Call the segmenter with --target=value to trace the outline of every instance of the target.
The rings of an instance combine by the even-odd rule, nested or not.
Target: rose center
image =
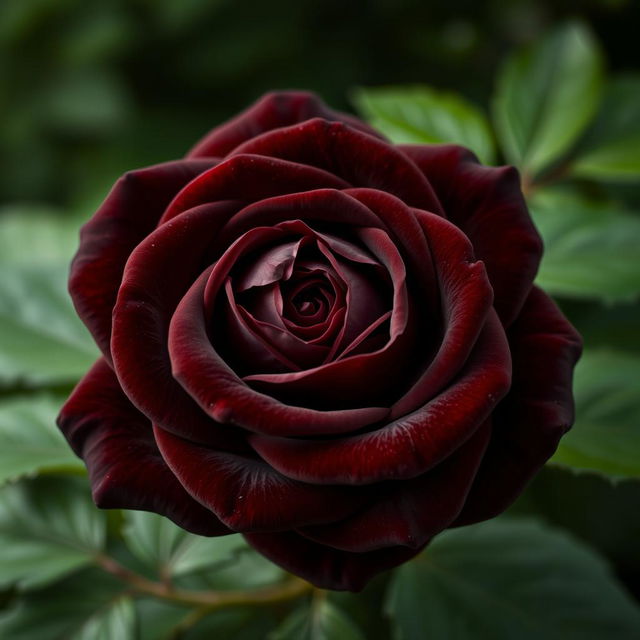
[[[295,324],[305,326],[322,322],[327,318],[335,301],[335,293],[329,283],[320,278],[304,278],[295,282],[282,284],[281,288],[284,302],[283,316]]]

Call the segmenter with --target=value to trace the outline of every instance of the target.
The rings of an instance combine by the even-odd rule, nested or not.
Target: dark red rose
[[[358,590],[375,574],[412,558],[442,529],[490,518],[505,509],[552,453],[573,419],[571,379],[581,340],[552,301],[532,284],[543,246],[528,215],[515,169],[482,167],[468,150],[452,145],[393,146],[359,120],[326,108],[313,94],[272,93],[198,143],[185,159],[127,173],[82,231],[80,248],[71,268],[70,291],[78,311],[104,353],[64,405],[58,423],[73,448],[86,462],[98,507],[150,510],[164,515],[191,532],[213,536],[242,531],[251,545],[284,568],[323,588]]]

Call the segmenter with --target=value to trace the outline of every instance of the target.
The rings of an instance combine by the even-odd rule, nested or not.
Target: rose
[[[468,150],[452,145],[393,146],[360,121],[329,109],[312,94],[276,92],[210,133],[182,160],[135,171],[122,177],[84,229],[71,272],[70,289],[77,310],[104,353],[61,409],[59,427],[88,468],[95,501],[100,507],[141,509],[161,513],[192,532],[212,536],[242,531],[251,545],[278,564],[321,587],[359,590],[372,575],[412,558],[442,529],[489,518],[505,509],[550,455],[573,420],[571,377],[581,340],[551,300],[532,284],[542,247],[524,203],[515,169],[482,167]]]

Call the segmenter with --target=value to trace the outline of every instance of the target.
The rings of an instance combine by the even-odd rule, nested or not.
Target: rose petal
[[[448,218],[468,235],[474,246],[476,256],[484,261],[494,290],[494,305],[504,325],[508,326],[516,317],[530,290],[542,256],[542,241],[529,215],[521,190],[518,172],[514,167],[488,167],[480,165],[474,155],[466,149],[453,145],[407,145],[400,147],[420,168],[434,186]]]
[[[133,252],[127,264],[113,314],[113,332],[111,345],[116,373],[123,389],[134,404],[155,423],[180,435],[203,442],[219,442],[221,438],[229,446],[243,446],[229,429],[214,423],[172,377],[167,344],[169,321],[179,300],[208,261],[209,248],[216,235],[216,231],[237,207],[234,203],[222,202],[196,208],[160,227],[148,236]]]
[[[438,282],[430,248],[422,228],[416,219],[414,212],[403,202],[390,194],[373,189],[346,189],[345,193],[364,205],[378,217],[382,224],[365,226],[382,228],[393,239],[407,266],[410,279],[417,285],[419,294],[412,296],[412,302],[423,309],[425,318],[432,318],[440,312],[440,302],[438,292]]]
[[[180,189],[198,175],[216,164],[217,159],[207,159],[170,162],[126,173],[120,178],[96,213],[82,228],[80,246],[72,262],[69,286],[70,293],[79,316],[87,326],[107,360],[111,361],[110,344],[112,310],[115,303],[125,264],[133,248],[156,227],[166,207]]]
[[[264,95],[255,103],[231,120],[215,128],[194,146],[187,156],[192,158],[212,155],[223,156],[245,141],[269,130],[291,125],[316,117],[321,117],[327,120],[343,122],[370,135],[382,138],[379,133],[355,117],[331,109],[314,94],[301,91],[287,91],[285,92],[271,92]]]
[[[185,211],[201,204],[224,200],[236,200],[249,203],[276,196],[319,189],[342,189],[350,186],[344,180],[326,171],[297,163],[258,155],[241,154],[233,156],[223,161],[211,170],[203,173],[179,191],[167,208],[161,220],[164,223]]]
[[[374,188],[394,195],[403,200],[406,204],[438,213],[442,211],[439,201],[429,182],[408,156],[389,144],[339,122],[329,122],[320,118],[315,118],[295,125],[270,131],[250,139],[235,149],[232,154],[252,154],[285,160],[321,169],[341,178],[355,187]]]
[[[271,197],[248,205],[229,220],[219,238],[219,246],[226,248],[244,233],[258,226],[272,226],[278,223],[290,220],[302,220],[311,225],[314,221],[330,223],[337,227],[369,226],[374,227],[382,225],[381,219],[368,208],[357,200],[336,189],[326,188],[318,188],[314,190]],[[410,212],[406,208],[405,214],[410,217]],[[413,227],[417,228],[414,221]]]
[[[429,472],[411,480],[380,485],[375,502],[339,523],[303,528],[298,531],[308,538],[325,545],[345,551],[366,552],[393,546],[405,546],[412,549],[421,549],[432,537],[446,528],[460,512],[489,440],[491,426],[489,420],[465,443],[453,454]]]
[[[263,253],[239,276],[234,277],[234,290],[241,292],[254,287],[262,287],[290,277],[296,258],[305,238],[299,240],[276,245]]]
[[[359,591],[377,574],[401,564],[418,554],[420,550],[416,550],[405,547],[394,547],[363,553],[354,553],[337,550],[314,542],[293,531],[280,533],[248,533],[243,537],[260,553],[286,570],[303,578],[319,588],[337,590]]]
[[[535,286],[529,295],[519,316],[510,328],[508,333],[513,359],[513,387],[497,409],[494,418],[494,432],[486,455],[457,524],[466,524],[490,518],[506,509],[522,491],[533,476],[553,454],[560,438],[572,425],[574,418],[574,406],[572,392],[573,369],[581,353],[581,338],[549,297]]]
[[[380,229],[361,229],[360,236],[365,244],[370,243],[372,251],[378,251],[380,260],[388,269],[394,289],[390,339],[383,347],[373,352],[363,353],[326,363],[319,367],[292,372],[248,375],[243,378],[254,387],[286,402],[297,404],[304,399],[305,406],[329,409],[370,405],[373,397],[378,402],[388,404],[397,394],[397,388],[403,381],[410,366],[409,349],[414,349],[412,325],[405,281],[405,270],[403,262],[395,247]],[[339,261],[327,254],[338,270],[342,270],[354,290],[347,303],[347,309],[352,315],[345,320],[345,333],[336,345],[338,353],[347,349],[359,340],[359,336],[384,315],[382,302],[377,302],[369,284],[356,277],[343,261]],[[367,316],[369,311],[373,312],[372,317]],[[367,307],[368,300],[374,303]]]
[[[250,371],[262,370],[271,371],[291,371],[323,361],[328,351],[327,346],[307,344],[289,332],[252,318],[245,310],[237,306],[229,279],[226,289],[230,315],[227,326],[231,340],[225,337],[225,342],[231,342],[227,349],[230,355],[226,360],[235,362],[239,358]]]
[[[283,438],[256,434],[250,436],[251,445],[270,465],[288,477],[311,483],[365,484],[394,479],[409,479],[424,473],[447,457],[473,435],[507,391],[510,385],[511,363],[505,335],[497,316],[492,312],[464,368],[455,382],[422,408],[377,430],[353,436],[328,440]]]
[[[279,531],[315,523],[324,523],[340,519],[353,512],[369,494],[360,488],[317,486],[297,482],[283,476],[259,459],[230,454],[206,448],[184,440],[156,427],[154,432],[159,449],[170,468],[192,497],[215,513],[225,525],[236,531]]]
[[[439,286],[444,324],[444,333],[438,351],[430,364],[415,383],[392,408],[392,417],[398,417],[416,409],[432,398],[452,380],[466,360],[474,345],[491,307],[493,295],[483,263],[475,261],[471,244],[461,231],[445,219],[427,212],[414,210],[415,215],[428,240],[436,269]]]
[[[102,508],[124,508],[150,511],[164,515],[183,528],[200,535],[212,536],[232,533],[213,513],[191,498],[165,463],[155,443],[150,421],[131,404],[122,391],[115,375],[106,362],[100,358],[78,385],[61,410],[58,425],[74,450],[86,462],[95,503]]]
[[[172,318],[169,333],[169,347],[172,364],[173,375],[202,408],[218,422],[238,425],[252,431],[277,435],[289,435],[302,436],[338,433],[355,430],[383,419],[388,413],[386,408],[370,406],[366,408],[337,411],[320,411],[303,407],[286,405],[271,397],[252,390],[220,357],[212,345],[207,332],[207,316],[204,303],[204,294],[210,272],[204,272],[184,297]]]

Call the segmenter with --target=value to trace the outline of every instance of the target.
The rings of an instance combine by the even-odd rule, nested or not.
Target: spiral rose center
[[[301,326],[307,326],[325,321],[334,306],[336,294],[331,285],[325,278],[317,277],[310,277],[303,275],[298,281],[296,276],[300,274],[293,274],[293,282],[285,282],[281,284],[281,291],[284,303],[283,317],[295,324]]]

